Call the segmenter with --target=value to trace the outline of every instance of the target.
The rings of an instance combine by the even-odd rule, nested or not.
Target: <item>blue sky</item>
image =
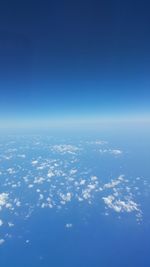
[[[149,98],[150,100],[150,80],[149,76],[150,62],[150,22],[149,11],[150,5],[148,1],[112,1],[108,0],[104,1],[31,1],[13,1],[7,0],[1,2],[0,17],[0,71],[1,75],[0,82],[0,117],[1,121],[18,120],[39,120],[71,118],[82,118],[115,117],[149,117],[150,111]]]

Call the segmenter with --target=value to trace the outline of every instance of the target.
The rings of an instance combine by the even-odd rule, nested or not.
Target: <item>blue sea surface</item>
[[[150,211],[149,207],[150,201],[150,139],[147,131],[140,132],[116,134],[96,132],[91,134],[53,134],[49,133],[33,134],[17,134],[1,135],[0,140],[0,267],[6,267],[71,267],[142,267],[150,267]]]

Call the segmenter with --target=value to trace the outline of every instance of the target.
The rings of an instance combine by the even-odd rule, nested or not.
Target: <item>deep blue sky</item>
[[[149,1],[128,0],[124,1],[114,0],[93,1],[95,0],[77,1],[62,1],[55,0],[31,1],[2,0],[0,6],[0,116],[2,119],[6,118],[43,118],[56,117],[60,118],[65,116],[82,117],[116,116],[122,114],[128,116],[132,115],[148,116],[150,112],[150,19],[150,5]]]

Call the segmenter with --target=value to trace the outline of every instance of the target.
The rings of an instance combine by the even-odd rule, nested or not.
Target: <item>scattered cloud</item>
[[[95,162],[96,152],[100,151],[102,155],[106,153],[116,156],[123,154],[122,150],[108,148],[108,142],[99,140],[86,142],[80,142],[78,146],[70,144],[59,144],[49,146],[45,141],[37,141],[36,137],[36,142],[29,143],[24,141],[17,149],[11,149],[12,143],[7,143],[7,148],[3,148],[4,153],[0,155],[1,167],[0,173],[3,180],[1,185],[0,200],[0,211],[5,210],[7,216],[1,217],[0,222],[2,229],[6,227],[11,232],[16,225],[15,220],[15,216],[22,218],[24,213],[24,220],[29,219],[36,209],[54,209],[59,210],[71,208],[71,203],[76,203],[77,207],[81,207],[81,205],[95,205],[100,199],[104,210],[106,208],[105,215],[109,216],[109,210],[113,210],[117,213],[134,213],[137,219],[141,220],[142,216],[141,208],[136,199],[140,189],[137,183],[142,182],[142,179],[137,176],[132,184],[130,179],[126,179],[125,175],[121,175],[117,177],[99,177],[100,164],[97,169],[91,167]],[[67,223],[65,228],[70,228],[74,225],[71,223]],[[90,162],[89,151],[91,152],[94,162]],[[147,186],[146,180],[143,180],[144,186]],[[6,241],[1,237],[1,244]],[[9,157],[9,168],[6,163]],[[34,151],[34,158],[32,153],[28,153]],[[16,165],[16,156],[18,162]],[[35,144],[33,148],[31,144]]]

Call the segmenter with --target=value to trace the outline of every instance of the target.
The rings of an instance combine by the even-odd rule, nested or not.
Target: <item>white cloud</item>
[[[110,150],[110,153],[114,155],[119,155],[123,153],[121,150],[117,149],[114,149]]]
[[[80,182],[80,185],[84,185],[86,182],[85,178],[84,180],[83,178]]]
[[[95,140],[97,141],[86,142],[93,145],[103,145],[108,144],[108,142],[103,140]]]
[[[73,224],[69,223],[68,223],[64,226],[67,228],[72,228],[73,226]]]
[[[37,165],[38,164],[38,160],[34,160],[30,163],[33,165]]]
[[[46,180],[42,177],[36,177],[34,180],[34,184],[41,184]]]
[[[67,194],[64,194],[60,193],[60,195],[61,199],[65,202],[67,202],[71,201],[72,195],[69,191]]]
[[[12,168],[8,168],[7,171],[9,174],[15,174],[17,172]]]
[[[97,162],[95,162],[92,168],[92,162],[89,163],[90,158],[86,154],[86,147],[88,154],[92,149],[92,157],[97,156],[97,152],[112,154],[112,155],[117,156],[123,153],[120,149],[110,149],[104,146],[100,147],[102,145],[106,144],[106,141],[97,141],[89,143],[80,142],[79,146],[69,145],[51,145],[51,152],[49,149],[49,143],[43,142],[40,143],[42,150],[36,150],[34,156],[32,157],[33,153],[30,154],[21,148],[21,149],[15,156],[15,158],[20,155],[24,158],[22,153],[26,153],[26,160],[21,160],[16,164],[15,160],[11,162],[11,169],[2,165],[1,168],[4,179],[1,190],[6,187],[9,193],[0,193],[0,209],[7,208],[7,213],[9,213],[8,220],[2,217],[7,228],[11,231],[9,228],[15,225],[10,221],[15,221],[14,216],[27,219],[31,216],[31,214],[39,208],[52,208],[56,210],[66,209],[65,205],[71,202],[75,203],[80,207],[86,203],[95,205],[97,199],[103,197],[103,205],[106,207],[105,214],[110,214],[109,209],[111,209],[118,213],[125,212],[135,212],[135,218],[141,219],[140,207],[134,200],[134,196],[139,190],[139,178],[134,179],[134,182],[125,179],[123,175],[113,180],[103,180],[103,176],[99,180],[99,168],[95,168]],[[83,150],[85,148],[82,158],[76,156],[78,152]],[[67,223],[65,228],[71,228],[73,224]],[[16,173],[18,174],[11,177],[7,174],[13,174]],[[74,155],[69,158],[63,155]],[[4,223],[0,220],[0,227]],[[30,149],[29,144],[26,149]],[[50,152],[58,153],[57,155]],[[143,182],[142,177],[140,182]],[[147,185],[146,180],[144,185]],[[42,156],[38,155],[40,152]]]
[[[49,169],[47,176],[50,178],[56,175],[50,170]]]
[[[6,241],[4,239],[0,239],[0,245],[1,245]]]
[[[70,175],[73,175],[77,173],[77,169],[71,169],[70,171]]]
[[[125,176],[122,175],[120,176],[115,180],[112,180],[111,182],[104,184],[104,189],[108,189],[113,188],[120,184],[124,179],[122,178]]]
[[[118,149],[100,149],[99,152],[103,154],[104,153],[112,154],[113,155],[118,156],[116,155],[120,155],[124,152],[122,150]]]
[[[7,193],[1,193],[0,196],[0,209],[4,206],[6,206],[8,200],[9,194]]]
[[[14,227],[14,224],[12,222],[8,222],[8,226],[10,227]]]
[[[118,199],[120,200],[114,199],[116,198],[112,195],[110,195],[106,197],[101,198],[103,199],[105,204],[110,208],[117,212],[127,212],[129,213],[135,211],[140,211],[137,202],[136,204],[133,200],[129,200],[131,199],[125,201]]]
[[[73,145],[55,145],[52,147],[52,151],[62,154],[67,154],[65,153],[72,154],[76,154],[76,151],[77,153],[80,149],[77,147]]]

